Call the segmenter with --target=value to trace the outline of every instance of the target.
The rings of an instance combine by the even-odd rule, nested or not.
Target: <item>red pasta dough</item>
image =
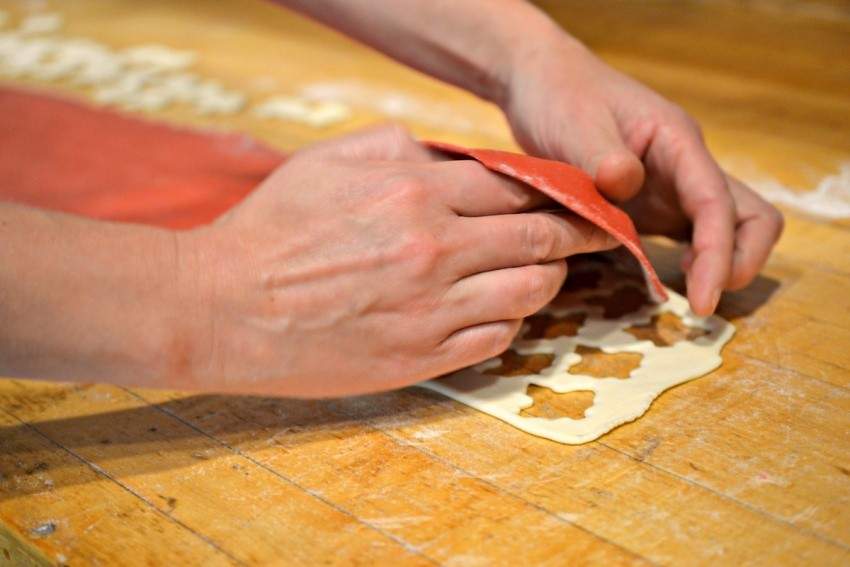
[[[504,151],[481,149],[468,149],[442,142],[427,142],[429,147],[454,156],[463,156],[474,159],[489,169],[511,177],[540,191],[580,216],[595,224],[613,236],[629,250],[641,265],[651,297],[658,302],[666,301],[667,294],[654,269],[645,254],[636,230],[631,220],[625,212],[610,203],[599,193],[590,177],[579,169],[562,162],[543,159]]]
[[[0,89],[0,199],[102,219],[151,224],[173,228],[186,228],[210,222],[241,200],[286,158],[283,154],[258,143],[245,135],[194,130],[141,119],[57,97],[16,89]]]

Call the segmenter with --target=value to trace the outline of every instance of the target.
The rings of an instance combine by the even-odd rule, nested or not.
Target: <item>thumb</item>
[[[432,161],[429,151],[416,141],[404,127],[394,124],[390,124],[365,129],[345,136],[316,144],[304,151],[313,157],[336,158],[351,161],[412,161],[416,162],[427,161]]]
[[[634,197],[643,185],[645,173],[641,160],[627,147],[613,118],[608,112],[602,112],[593,116],[583,116],[562,132],[559,146],[565,155],[561,156],[581,168],[592,176],[599,190],[607,197],[616,201],[625,201]]]

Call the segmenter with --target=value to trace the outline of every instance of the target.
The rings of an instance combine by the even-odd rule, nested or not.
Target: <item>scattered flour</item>
[[[750,184],[764,197],[774,203],[787,206],[807,214],[833,220],[850,218],[850,162],[841,166],[838,173],[823,178],[815,189],[807,191],[791,189],[773,180],[750,181]]]
[[[355,81],[314,82],[303,87],[299,94],[308,101],[340,102],[356,107],[367,109],[387,117],[401,119],[410,119],[430,126],[457,132],[473,132],[500,137],[504,136],[504,131],[496,125],[478,123],[467,116],[455,106],[433,102],[401,91],[379,88]]]
[[[61,36],[63,17],[56,13],[38,13],[24,17],[17,29],[0,31],[0,77],[36,79],[46,81],[66,81],[80,87],[90,87],[95,101],[132,110],[157,111],[174,104],[188,105],[200,114],[229,114],[241,111],[247,105],[247,96],[191,72],[197,58],[196,53],[157,44],[143,44],[117,50],[87,38]],[[453,106],[424,99],[401,91],[384,89],[353,81],[310,83],[292,96],[272,95],[252,108],[252,114],[257,118],[286,120],[320,128],[347,120],[356,106],[390,118],[409,119],[434,127],[459,132],[472,132],[500,136],[504,133],[499,126],[472,119]],[[270,91],[274,83],[267,77],[262,79],[262,90]],[[5,12],[0,11],[0,27],[8,18]]]
[[[412,436],[415,440],[422,441],[438,438],[442,436],[446,432],[443,430],[427,427],[413,433]]]
[[[194,52],[174,49],[165,45],[145,44],[117,50],[87,38],[69,38],[60,34],[63,20],[60,14],[45,13],[25,17],[17,29],[0,32],[0,76],[15,78],[29,78],[47,81],[66,81],[78,86],[92,88],[92,97],[97,102],[133,110],[156,111],[174,104],[188,105],[200,114],[230,114],[242,111],[248,98],[242,93],[225,87],[216,81],[202,77],[192,72],[197,56]],[[253,115],[261,118],[290,120],[316,127],[322,127],[348,119],[352,113],[349,106],[337,100],[312,100],[305,97],[272,96],[254,108]],[[0,24],[8,19],[5,12],[0,12]]]
[[[247,98],[241,93],[227,89],[215,81],[202,79],[187,72],[195,62],[196,56],[194,52],[177,50],[164,45],[146,44],[118,50],[86,38],[70,38],[57,34],[62,25],[62,17],[57,14],[43,14],[26,17],[17,29],[0,33],[0,76],[16,78],[25,77],[48,81],[66,80],[78,86],[92,87],[94,100],[103,104],[114,105],[129,109],[158,110],[174,103],[187,104],[202,114],[225,114],[237,112],[244,107]]]
[[[556,515],[560,518],[570,523],[575,523],[579,521],[581,517],[580,514],[568,512],[558,512]]]
[[[153,68],[162,71],[176,71],[183,70],[192,65],[196,61],[196,56],[193,52],[176,50],[160,45],[150,44],[137,46],[123,50],[119,55],[125,60],[127,64]]]
[[[301,97],[292,97],[276,96],[268,99],[254,108],[254,115],[265,118],[279,118],[304,123],[316,127],[322,127],[345,120],[350,116],[350,110],[348,106],[335,101],[325,101],[313,102]]]

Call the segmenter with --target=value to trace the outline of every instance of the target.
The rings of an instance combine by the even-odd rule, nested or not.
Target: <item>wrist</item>
[[[166,287],[163,332],[158,349],[163,387],[181,390],[194,390],[209,389],[215,373],[212,364],[215,341],[215,326],[213,318],[216,283],[213,254],[214,248],[210,241],[208,227],[186,231],[170,231],[163,235],[161,246],[169,249],[164,255],[164,272],[171,283]]]
[[[565,72],[580,65],[585,60],[593,57],[592,52],[580,41],[571,35],[544,14],[541,14],[542,20],[534,28],[533,32],[523,31],[522,40],[516,42],[510,51],[511,55],[505,62],[506,70],[499,74],[501,81],[498,90],[500,98],[492,101],[506,111],[521,90],[540,83],[539,78]]]

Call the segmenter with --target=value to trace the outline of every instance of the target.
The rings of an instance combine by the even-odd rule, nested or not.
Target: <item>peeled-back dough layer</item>
[[[625,246],[638,262],[643,272],[650,297],[657,302],[667,301],[666,291],[645,253],[634,225],[626,213],[606,200],[596,188],[592,179],[581,170],[568,164],[505,151],[482,149],[470,149],[440,142],[426,142],[430,147],[450,155],[474,159],[490,170],[506,175],[539,191],[609,233]]]

